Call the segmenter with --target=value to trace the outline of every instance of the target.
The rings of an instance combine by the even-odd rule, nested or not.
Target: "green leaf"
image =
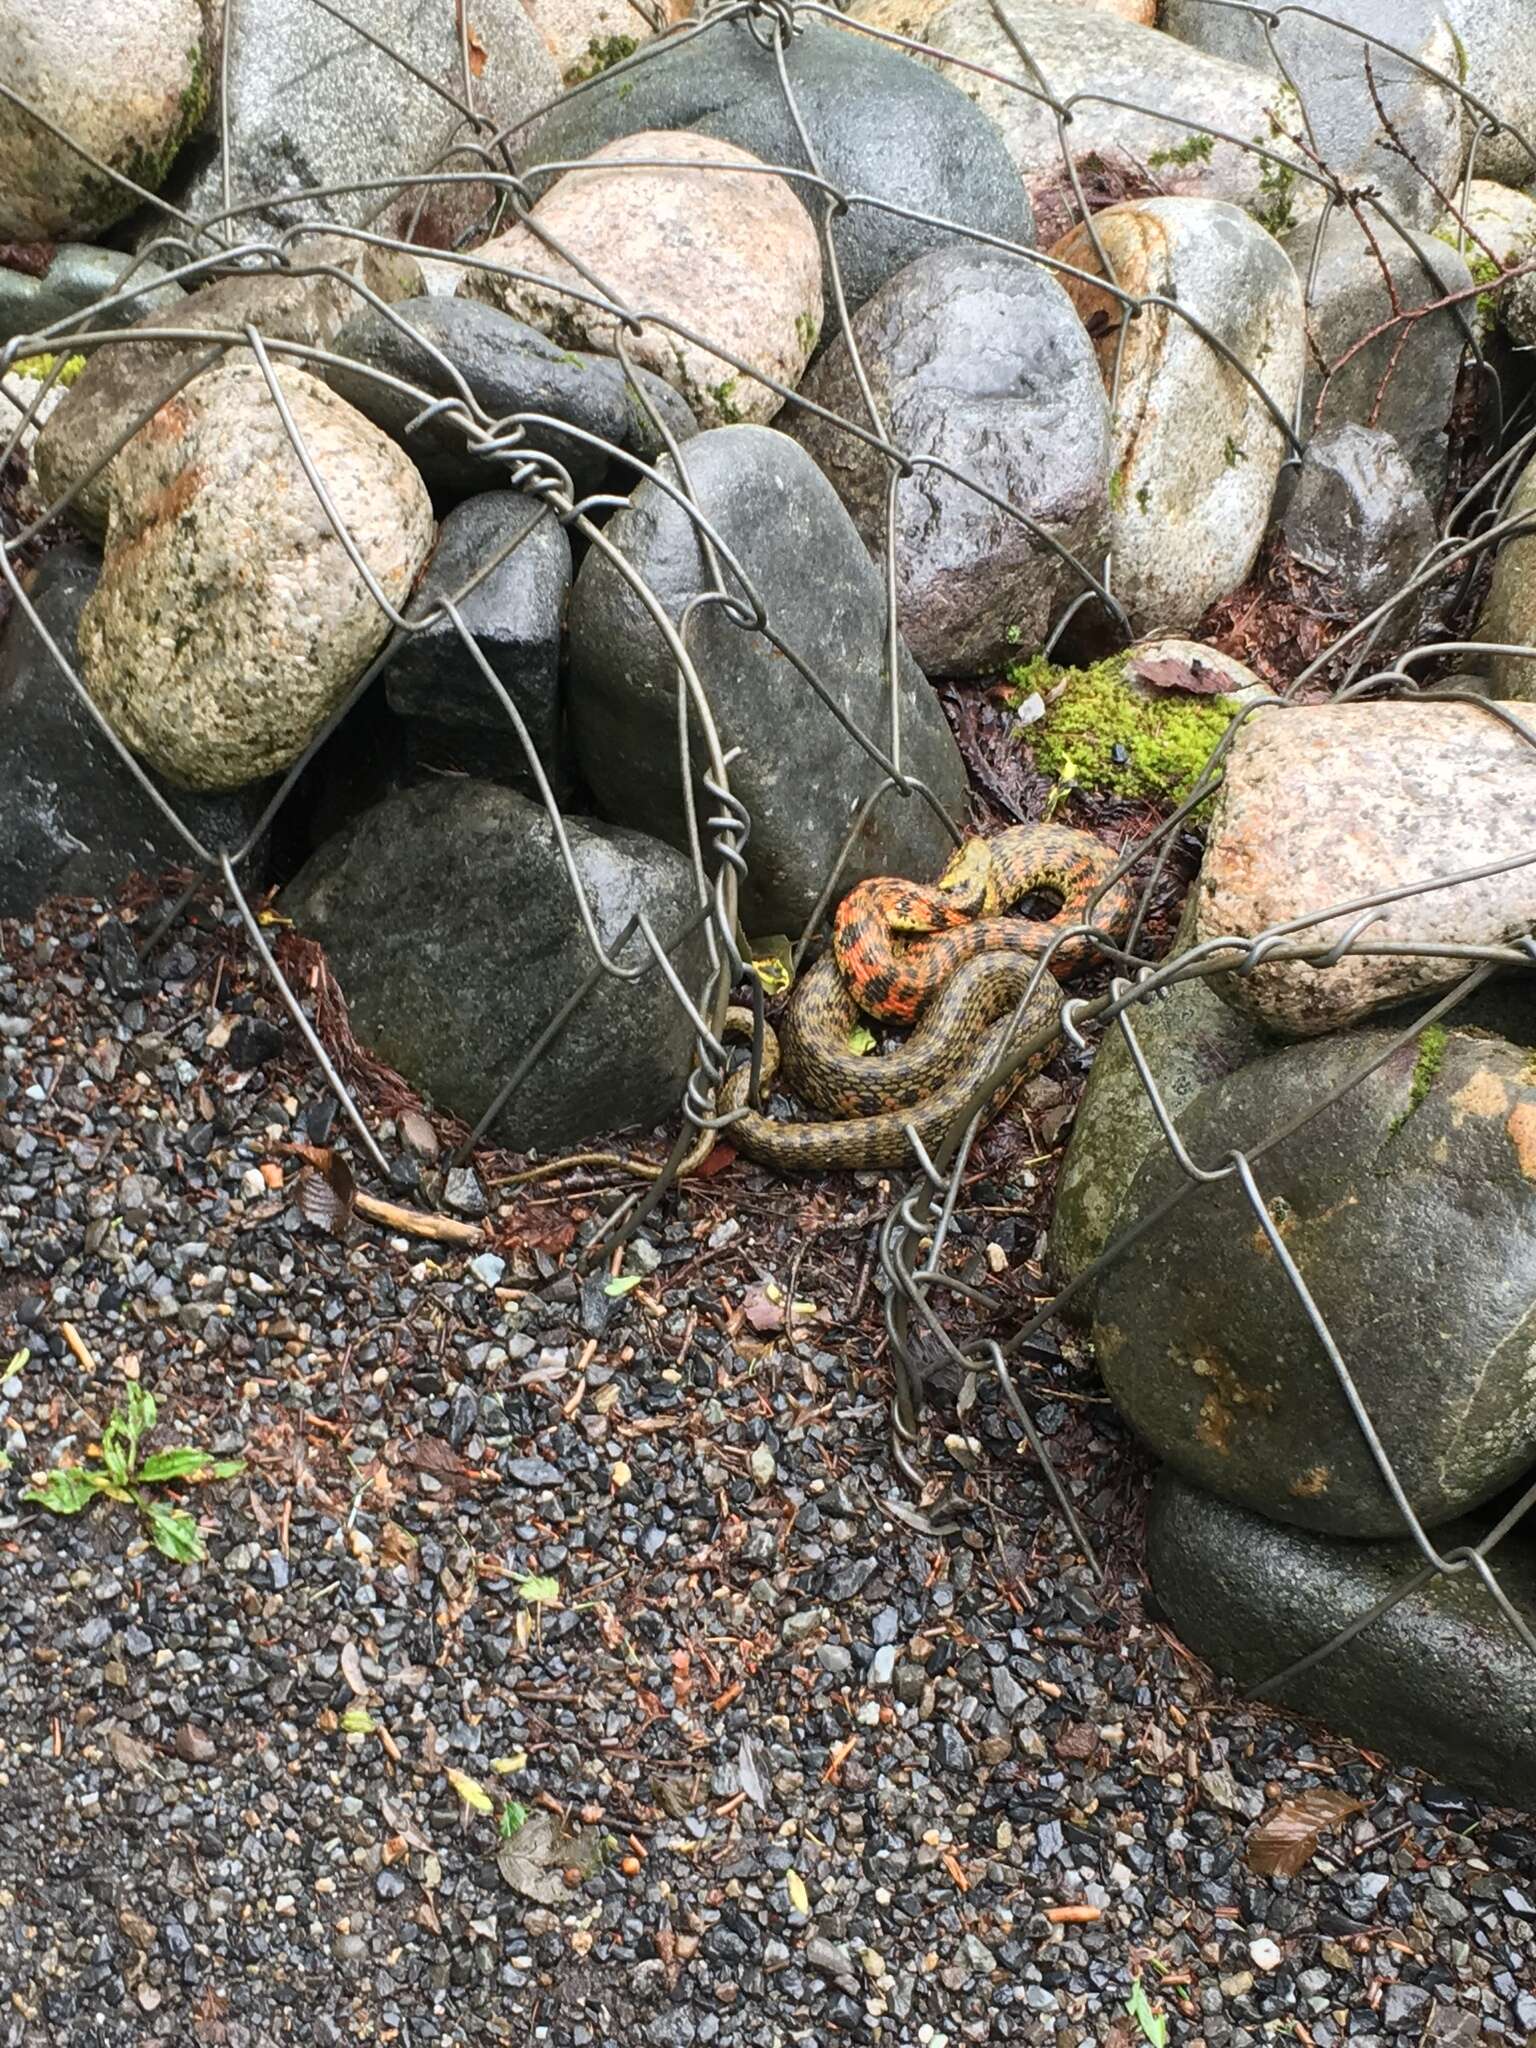
[[[159,1483],[210,1476],[206,1470],[212,1460],[207,1452],[191,1447],[177,1447],[151,1454],[144,1462],[136,1475],[140,1484]]]
[[[531,1575],[524,1578],[518,1588],[521,1599],[531,1605],[553,1604],[559,1600],[559,1585],[557,1579],[547,1576]]]
[[[529,1816],[529,1811],[520,1801],[509,1800],[502,1806],[497,1822],[499,1836],[503,1839],[510,1839],[523,1827]]]
[[[623,1297],[642,1284],[644,1275],[620,1275],[611,1278],[605,1283],[604,1292],[611,1297]]]
[[[17,1350],[11,1357],[0,1376],[0,1380],[7,1379],[16,1376],[25,1368],[31,1357],[30,1348],[24,1347]]]
[[[371,1734],[377,1725],[367,1709],[359,1706],[348,1709],[339,1717],[342,1730],[350,1734]]]
[[[226,1479],[241,1475],[246,1469],[246,1461],[241,1457],[232,1459],[214,1460],[209,1471],[204,1477],[212,1479]]]
[[[107,1483],[103,1475],[79,1467],[69,1467],[50,1470],[23,1492],[23,1500],[36,1502],[54,1513],[69,1515],[82,1511],[96,1494],[104,1490]]]
[[[874,1035],[867,1025],[859,1023],[848,1033],[847,1048],[849,1052],[859,1056],[864,1056],[874,1051],[877,1043]]]
[[[1127,2008],[1128,2014],[1138,2025],[1146,2041],[1154,2048],[1165,2048],[1168,2040],[1168,2023],[1166,2017],[1154,2011],[1148,2000],[1141,1981],[1138,1977],[1134,1982]]]
[[[144,1494],[135,1492],[134,1498],[149,1527],[151,1539],[156,1549],[174,1561],[184,1563],[204,1560],[206,1551],[195,1519],[183,1510],[171,1507]]]

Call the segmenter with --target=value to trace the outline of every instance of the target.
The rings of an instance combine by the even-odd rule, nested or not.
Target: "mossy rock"
[[[1018,704],[1037,692],[1048,706],[1044,719],[1023,731],[1039,769],[1059,782],[1096,794],[1178,804],[1191,793],[1233,716],[1252,698],[1251,688],[1210,695],[1146,690],[1129,672],[1133,657],[1146,658],[1147,646],[1121,652],[1087,668],[1060,668],[1041,656],[1008,671]]]

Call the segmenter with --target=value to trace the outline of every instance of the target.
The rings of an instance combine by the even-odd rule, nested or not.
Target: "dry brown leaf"
[[[765,1283],[758,1283],[747,1289],[742,1301],[742,1315],[753,1330],[763,1334],[782,1331],[785,1324],[785,1303],[781,1292]]]
[[[133,1736],[121,1728],[114,1728],[107,1734],[108,1745],[114,1760],[123,1771],[132,1773],[151,1768],[155,1752],[149,1744]]]
[[[359,1653],[355,1643],[349,1640],[342,1649],[339,1660],[342,1674],[354,1696],[361,1698],[366,1697],[371,1689],[362,1671]]]
[[[1248,1866],[1259,1875],[1297,1876],[1317,1850],[1322,1832],[1337,1827],[1343,1820],[1363,1810],[1361,1802],[1328,1787],[1316,1787],[1279,1806],[1262,1819],[1249,1838],[1246,1855]]]
[[[482,76],[485,70],[488,57],[488,50],[471,24],[467,30],[466,37],[469,55],[469,66],[472,77],[478,78]]]
[[[1186,661],[1178,656],[1134,660],[1127,666],[1131,678],[1153,689],[1200,695],[1229,693],[1230,680],[1221,670],[1196,658]]]
[[[350,1224],[356,1199],[356,1185],[350,1167],[344,1157],[329,1148],[303,1146],[293,1148],[306,1160],[296,1190],[297,1205],[304,1219],[334,1237],[344,1237]]]
[[[32,277],[44,277],[52,263],[56,252],[56,244],[49,242],[0,242],[0,269],[7,269]]]

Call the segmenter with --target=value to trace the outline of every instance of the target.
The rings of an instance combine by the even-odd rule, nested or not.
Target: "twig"
[[[479,1224],[411,1210],[359,1191],[353,1197],[353,1205],[358,1213],[389,1228],[411,1235],[441,1242],[460,1245],[479,1245],[485,1241],[483,1228]]]
[[[61,1332],[69,1348],[84,1371],[93,1374],[97,1373],[99,1368],[94,1356],[74,1325],[64,1320],[61,1324]]]

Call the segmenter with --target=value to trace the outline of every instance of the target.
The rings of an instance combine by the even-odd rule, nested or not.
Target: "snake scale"
[[[1093,835],[1060,827],[1031,824],[965,843],[931,886],[883,876],[859,884],[845,896],[835,917],[833,948],[795,984],[780,1038],[765,1029],[761,1095],[766,1100],[780,1071],[798,1098],[825,1114],[824,1121],[786,1121],[748,1108],[749,1071],[740,1066],[727,1076],[720,1096],[720,1112],[743,1111],[728,1127],[729,1142],[748,1157],[786,1172],[896,1166],[910,1159],[909,1124],[927,1148],[940,1138],[991,1067],[1014,1045],[1052,1026],[1059,1002],[1052,979],[1043,979],[1020,1011],[1039,960],[1063,927],[1089,921],[1109,938],[1121,935],[1130,922],[1134,898],[1127,880],[1110,881],[1118,857]],[[903,1044],[884,1055],[859,1055],[848,1043],[862,1015],[915,1026]],[[1054,919],[1034,919],[1003,913],[1036,890],[1054,891],[1063,899]],[[1052,974],[1064,977],[1088,957],[1085,941],[1066,941],[1051,958]],[[1044,1051],[1018,1069],[995,1093],[986,1113],[991,1116],[1048,1055]],[[752,1012],[733,1008],[727,1019],[728,1034],[751,1037]]]

